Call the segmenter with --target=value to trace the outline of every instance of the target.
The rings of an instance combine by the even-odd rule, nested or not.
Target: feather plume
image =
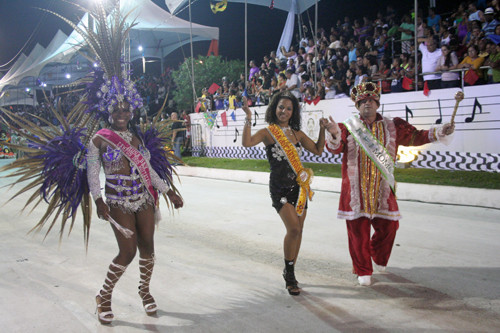
[[[122,70],[123,61],[121,53],[130,30],[135,24],[126,25],[130,12],[122,16],[119,9],[119,2],[115,1],[113,8],[106,8],[103,3],[97,1],[91,9],[75,4],[76,8],[87,12],[94,19],[95,28],[77,24],[57,13],[46,9],[41,9],[62,19],[84,38],[85,45],[80,45],[92,53],[92,58],[96,58],[100,65],[95,71],[77,82],[81,87],[72,91],[82,91],[82,99],[65,116],[60,103],[57,108],[50,104],[50,110],[61,125],[56,126],[42,118],[34,115],[29,116],[38,120],[42,126],[0,107],[0,121],[9,125],[10,129],[23,139],[25,143],[7,144],[12,148],[24,153],[24,156],[1,168],[0,171],[10,171],[9,175],[13,180],[10,186],[21,185],[10,200],[18,197],[23,194],[31,193],[23,209],[32,206],[31,211],[43,201],[47,203],[47,209],[32,231],[40,231],[46,226],[46,235],[59,223],[60,241],[65,229],[69,224],[68,235],[73,229],[79,206],[83,217],[84,244],[88,247],[92,212],[92,203],[89,192],[86,174],[85,152],[89,142],[97,130],[101,119],[107,119],[109,110],[102,107],[102,88],[110,82],[116,82],[116,95],[124,95],[135,108],[143,104],[132,83],[127,79],[130,73]],[[158,115],[150,126],[144,126],[139,133],[146,147],[151,152],[151,166],[175,193],[179,193],[177,188],[173,185],[172,178],[176,174],[171,163],[181,163],[166,146],[172,135],[169,123],[159,121]],[[164,195],[167,205],[171,206],[168,197]],[[81,89],[82,83],[86,88]]]

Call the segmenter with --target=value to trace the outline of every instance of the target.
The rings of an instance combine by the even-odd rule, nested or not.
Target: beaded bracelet
[[[244,126],[249,126],[250,128],[251,124],[251,119],[245,118]]]

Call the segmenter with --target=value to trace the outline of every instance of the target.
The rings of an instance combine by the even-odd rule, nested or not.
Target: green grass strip
[[[395,177],[397,182],[438,185],[491,189],[500,189],[500,173],[485,172],[477,171],[462,171],[436,170],[416,168],[397,168],[395,171]],[[183,159],[186,164],[190,166],[225,169],[269,172],[269,164],[267,160],[238,159],[220,158],[194,157],[184,157]],[[341,178],[341,165],[331,164],[304,163],[305,167],[312,168],[315,176],[334,177]]]

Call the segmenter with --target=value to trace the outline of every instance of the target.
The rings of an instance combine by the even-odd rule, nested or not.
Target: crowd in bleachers
[[[475,2],[458,4],[454,11],[438,14],[433,7],[425,11],[418,10],[416,30],[413,10],[404,13],[389,5],[384,12],[380,11],[373,17],[352,18],[347,16],[328,29],[320,28],[316,39],[312,36],[296,39],[288,49],[280,47],[281,55],[273,51],[263,57],[262,61],[251,60],[249,64],[249,76],[236,82],[227,82],[223,77],[219,89],[213,94],[204,89],[201,99],[201,111],[206,109],[217,110],[241,106],[241,96],[248,95],[253,105],[266,105],[271,96],[278,91],[289,90],[304,102],[347,97],[352,87],[363,81],[378,81],[385,93],[467,86],[500,82],[500,47],[499,0],[488,1],[480,0]],[[418,56],[418,61],[415,65],[415,51]],[[415,36],[419,47],[415,50]],[[415,70],[419,78],[415,81]]]
[[[240,107],[242,96],[247,95],[253,105],[266,105],[274,93],[288,89],[302,101],[310,103],[323,99],[348,97],[352,87],[363,81],[378,81],[385,93],[485,84],[500,82],[500,27],[499,22],[500,0],[481,0],[468,3],[459,3],[453,11],[438,14],[434,9],[418,10],[416,30],[413,11],[402,12],[390,5],[383,11],[378,11],[374,17],[353,18],[346,16],[327,29],[320,28],[315,39],[304,25],[305,36],[300,39],[298,35],[288,49],[281,47],[279,53],[272,51],[260,60],[250,60],[247,78],[243,73],[238,81],[229,82],[221,72],[221,81],[216,83],[220,86],[215,92],[204,88],[197,107],[197,111],[226,109]],[[170,68],[158,76],[138,74],[133,78],[144,101],[144,106],[139,112],[142,119],[154,114],[163,106],[171,81]],[[57,123],[46,102],[41,102],[37,107],[25,106],[11,107],[17,111],[34,113],[53,123]],[[62,103],[66,112],[78,101],[78,94],[59,94],[49,100],[52,105]],[[177,108],[169,99],[164,110],[167,115]],[[414,40],[415,36],[419,43],[416,51]],[[419,57],[415,66],[415,51]],[[415,70],[418,74],[417,85],[415,79]],[[37,123],[38,119],[30,119]]]
[[[43,121],[37,118],[38,117],[43,119],[49,123],[54,125],[58,125],[59,121],[51,110],[52,107],[60,111],[66,116],[81,98],[81,91],[75,91],[70,88],[61,89],[55,88],[50,95],[44,95],[38,91],[38,102],[35,106],[31,105],[16,105],[8,106],[7,109],[23,116],[26,115],[25,119],[37,125],[46,125]],[[143,99],[144,106],[136,112],[143,120],[147,120],[149,116],[156,114],[158,110],[162,107],[167,96],[167,91],[170,80],[170,70],[168,70],[162,75],[140,75],[133,78],[137,88]],[[172,108],[171,104],[165,105],[165,109]]]

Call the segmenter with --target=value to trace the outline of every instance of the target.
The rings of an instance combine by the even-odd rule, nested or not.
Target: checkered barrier
[[[500,154],[482,153],[451,152],[429,151],[421,151],[416,160],[410,163],[410,167],[419,168],[449,170],[477,171],[500,172]],[[267,159],[264,147],[248,147],[234,146],[232,147],[193,147],[193,156],[203,156],[215,158],[257,159]],[[300,160],[306,162],[332,164],[341,164],[342,154],[334,155],[326,151],[320,156],[315,155],[305,150]]]
[[[481,171],[496,172],[500,172],[500,154],[484,153],[452,152],[430,151],[421,151],[418,156],[417,159],[411,162],[411,166],[417,168],[422,168],[448,170]]]
[[[235,146],[231,147],[202,147],[193,148],[193,156],[203,156],[215,158],[226,158],[249,159],[267,159],[266,155],[265,148],[261,147],[240,147]],[[342,155],[334,155],[328,152],[325,152],[320,156],[315,155],[305,150],[301,157],[301,161],[304,162],[336,164],[340,164],[341,162]],[[195,151],[199,155],[194,155]]]

